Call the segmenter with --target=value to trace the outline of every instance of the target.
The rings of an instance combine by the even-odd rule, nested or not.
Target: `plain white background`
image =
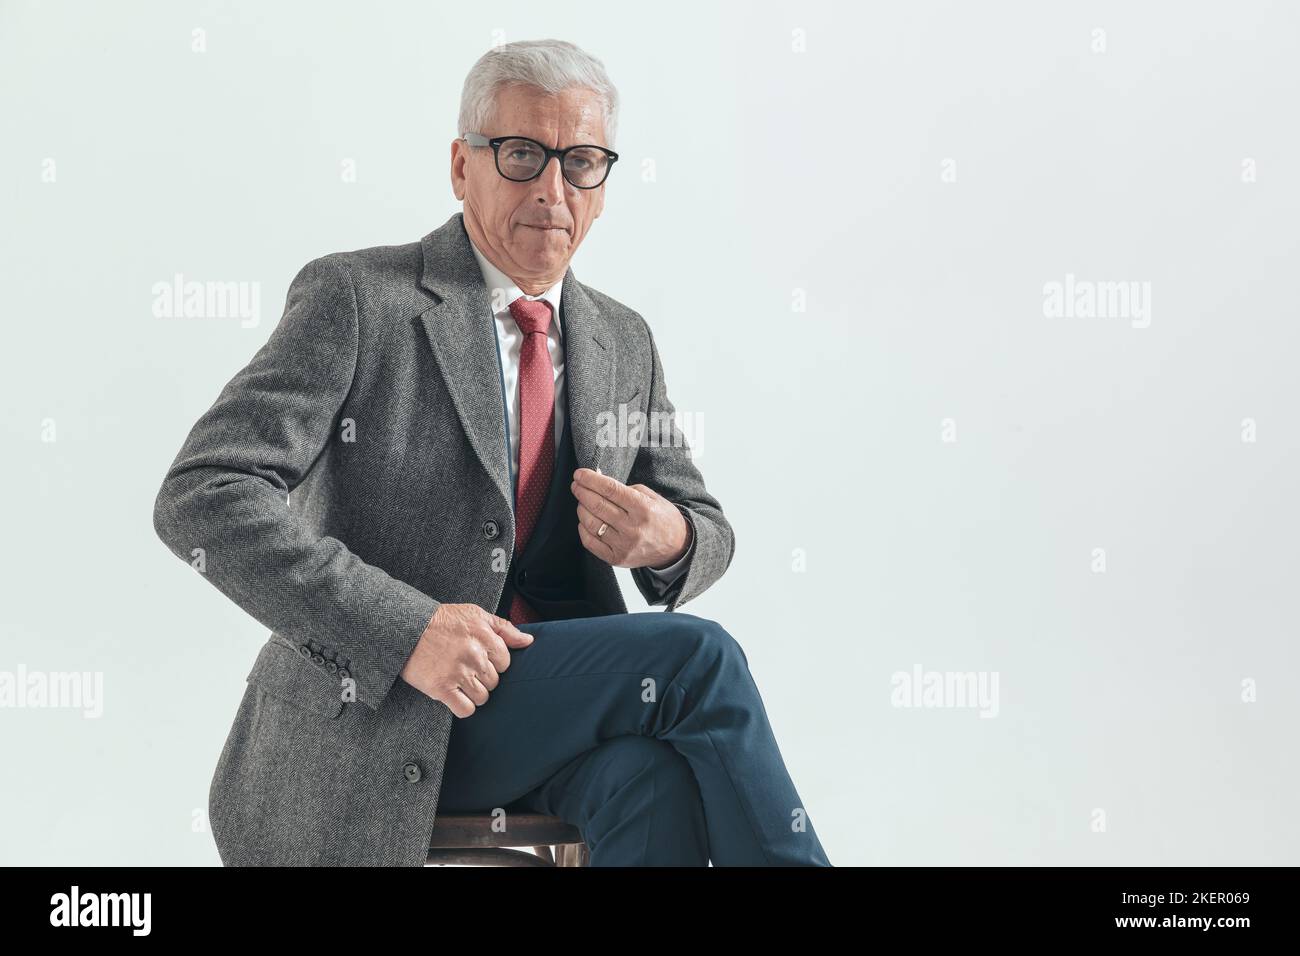
[[[152,499],[187,430],[275,327],[290,279],[306,261],[331,251],[418,240],[460,208],[449,190],[448,155],[465,71],[494,42],[550,36],[573,40],[603,60],[625,99],[606,208],[572,264],[576,277],[645,314],[656,333],[673,402],[701,421],[699,466],[737,531],[738,552],[727,576],[684,610],[721,621],[744,645],[794,781],[834,864],[1293,864],[1300,862],[1296,619],[1297,313],[1297,9],[1285,3],[1138,4],[518,3],[6,3],[0,4],[0,257],[4,537],[0,669],[102,672],[103,717],[62,709],[0,709],[2,862],[45,864],[216,864],[201,818],[212,770],[265,629],[167,551],[151,530]],[[260,282],[262,320],[155,318],[151,288],[179,272],[192,279]],[[915,668],[999,674],[999,713],[893,707],[891,674]],[[1151,323],[1044,316],[1044,285],[1065,278],[1151,283]],[[631,607],[645,609],[626,571],[619,572]]]

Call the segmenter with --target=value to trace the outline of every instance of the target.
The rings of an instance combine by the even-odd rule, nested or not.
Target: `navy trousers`
[[[579,828],[590,851],[589,866],[764,866],[831,866],[784,764],[742,648],[720,624],[694,615],[678,611],[614,615],[518,625],[535,639],[527,648],[510,650],[511,662],[487,702],[466,719],[453,719],[438,811],[506,810],[531,811],[555,815]]]

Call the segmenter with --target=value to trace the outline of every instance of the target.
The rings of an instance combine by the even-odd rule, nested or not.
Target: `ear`
[[[456,138],[451,142],[450,173],[452,188],[456,199],[463,201],[465,197],[466,179],[464,167],[468,157],[468,151],[462,139]]]

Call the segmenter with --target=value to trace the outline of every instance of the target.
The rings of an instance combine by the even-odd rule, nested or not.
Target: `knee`
[[[684,618],[684,623],[692,636],[704,650],[720,657],[733,657],[739,659],[748,668],[747,656],[739,642],[718,622],[693,615],[682,614],[674,612]]]

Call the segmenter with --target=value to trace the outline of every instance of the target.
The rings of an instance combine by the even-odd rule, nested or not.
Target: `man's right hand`
[[[491,614],[474,604],[444,604],[437,609],[400,674],[402,679],[431,698],[441,701],[459,718],[469,717],[488,700],[489,692],[497,686],[499,673],[507,669],[510,663],[509,649],[529,646],[534,636],[521,631],[506,619]]]

